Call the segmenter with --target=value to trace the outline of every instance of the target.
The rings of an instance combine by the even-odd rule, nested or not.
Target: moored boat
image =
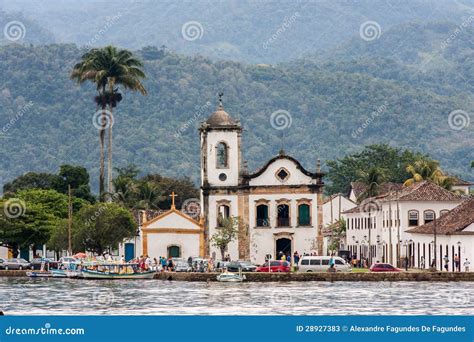
[[[126,263],[128,264],[101,264],[97,266],[92,269],[83,269],[81,273],[84,279],[152,279],[155,275],[156,271],[140,271],[137,264]]]
[[[53,276],[51,272],[45,271],[35,272],[37,271],[28,271],[30,272],[26,272],[26,274],[28,277],[37,278],[44,278],[51,277]]]
[[[218,275],[217,276],[217,280],[220,282],[241,282],[245,280],[246,278],[244,274],[243,276],[240,268],[238,274],[230,272],[229,272],[226,270],[224,270],[224,272]]]

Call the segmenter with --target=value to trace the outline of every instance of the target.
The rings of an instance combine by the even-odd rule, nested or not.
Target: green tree
[[[52,189],[64,194],[68,194],[68,183],[71,187],[72,195],[90,202],[94,203],[95,199],[91,192],[89,184],[89,175],[86,169],[81,166],[61,165],[60,170],[58,175],[46,173],[29,172],[16,178],[11,182],[4,184],[4,193],[16,193],[21,190],[36,189],[42,189],[47,190]]]
[[[336,160],[328,161],[329,170],[327,176],[330,182],[326,187],[326,192],[329,194],[341,192],[342,193],[348,193],[350,189],[350,183],[355,181],[359,178],[358,171],[368,172],[371,168],[385,169],[385,181],[389,182],[402,183],[410,176],[406,169],[409,164],[422,157],[429,158],[419,153],[408,150],[401,150],[385,144],[377,145],[368,145],[360,152],[352,154]]]
[[[29,172],[16,178],[12,181],[4,184],[3,189],[3,193],[15,193],[20,190],[29,189],[50,189],[54,188],[54,184],[59,180],[57,175],[46,173]]]
[[[59,192],[66,194],[68,194],[68,186],[72,187],[71,188],[71,192],[72,196],[76,197],[81,198],[91,203],[95,203],[95,199],[91,192],[89,182],[90,182],[90,178],[86,168],[80,166],[66,165],[61,165],[57,180],[54,185],[54,189]]]
[[[117,247],[125,238],[131,238],[136,235],[137,226],[130,212],[126,209],[115,203],[96,203],[96,204],[82,208],[74,220],[73,227],[73,237],[75,252],[80,251],[90,251],[102,255],[104,252]]]
[[[455,178],[450,176],[445,175],[445,174],[441,169],[438,161],[421,158],[406,167],[406,171],[412,176],[404,181],[404,185],[409,186],[421,181],[428,180],[448,190],[450,190],[455,181]]]
[[[81,61],[74,66],[71,77],[80,83],[87,81],[92,81],[96,86],[98,93],[96,100],[97,105],[102,107],[102,126],[99,133],[100,137],[100,195],[101,200],[104,193],[105,187],[104,183],[105,179],[104,170],[104,148],[105,130],[109,120],[108,129],[109,133],[108,140],[108,192],[112,193],[112,125],[113,117],[106,118],[106,108],[109,107],[110,115],[112,115],[113,109],[121,100],[122,96],[118,91],[117,86],[121,86],[125,89],[136,91],[146,95],[146,90],[140,80],[145,78],[145,74],[142,69],[143,65],[140,61],[133,56],[132,52],[125,50],[120,50],[113,46],[107,46],[100,49],[92,49],[82,56]]]
[[[0,240],[2,244],[13,249],[14,256],[16,256],[18,248],[31,248],[34,253],[36,250],[36,246],[45,244],[49,239],[51,231],[57,223],[57,218],[53,215],[47,212],[43,206],[30,202],[25,202],[17,198],[0,199]]]
[[[233,241],[237,237],[238,231],[239,219],[236,217],[230,217],[228,218],[224,218],[220,220],[220,226],[217,230],[212,236],[210,240],[213,246],[219,248],[221,255],[221,260],[225,259],[225,251],[229,243]]]
[[[339,220],[335,222],[331,226],[332,230],[332,234],[329,240],[328,249],[331,252],[337,252],[339,249],[341,244],[344,240],[346,235],[346,222],[342,217],[340,221]]]

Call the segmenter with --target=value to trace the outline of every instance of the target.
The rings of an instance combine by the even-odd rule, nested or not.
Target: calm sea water
[[[474,299],[473,284],[468,282],[448,282],[444,283],[416,282],[333,282],[239,283],[176,282],[153,280],[97,280],[0,278],[0,306],[6,315],[61,315],[97,315],[101,314],[114,315],[346,315],[350,314],[357,315],[474,315]]]

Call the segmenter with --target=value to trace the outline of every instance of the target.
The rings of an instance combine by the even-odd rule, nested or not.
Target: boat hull
[[[107,273],[92,271],[85,270],[81,272],[84,279],[153,279],[154,276],[156,272],[131,273],[129,274]]]
[[[27,276],[34,278],[46,278],[54,276],[51,273],[47,272],[26,272]]]
[[[217,279],[219,282],[241,282],[246,279],[245,276],[235,275],[219,275],[218,274]]]

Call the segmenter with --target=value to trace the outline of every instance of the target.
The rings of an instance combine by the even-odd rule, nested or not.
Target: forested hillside
[[[145,62],[147,97],[125,92],[124,98],[115,111],[114,136],[114,166],[123,166],[133,162],[144,172],[173,176],[188,175],[196,181],[199,176],[199,149],[198,126],[216,107],[216,92],[223,91],[225,109],[233,116],[241,120],[244,127],[244,158],[249,160],[250,168],[255,169],[283,148],[301,161],[308,169],[314,169],[317,158],[328,160],[359,150],[362,146],[373,143],[386,143],[424,152],[441,161],[444,170],[470,178],[470,161],[474,159],[472,143],[474,137],[472,124],[463,130],[452,130],[448,124],[448,114],[455,110],[471,110],[474,106],[467,93],[450,91],[435,91],[436,78],[426,87],[411,85],[393,75],[384,79],[350,68],[344,62],[329,69],[298,62],[277,66],[244,64],[226,61],[212,61],[204,57],[187,57],[165,50],[148,48],[136,52]],[[0,122],[1,126],[0,175],[4,183],[27,171],[55,172],[61,164],[85,165],[91,174],[93,188],[97,190],[98,154],[98,131],[91,122],[96,109],[94,101],[95,89],[91,84],[77,86],[68,78],[72,67],[83,52],[74,45],[25,46],[9,45],[0,48]],[[277,110],[289,111],[292,125],[284,129],[275,129],[270,115]],[[393,64],[378,65],[388,73]]]
[[[48,43],[74,43],[80,46],[91,44],[99,46],[113,44],[132,49],[138,49],[148,45],[158,46],[165,45],[177,52],[192,55],[197,53],[217,59],[226,59],[257,63],[273,63],[291,60],[333,49],[353,38],[363,43],[359,36],[360,25],[368,21],[376,21],[380,26],[382,39],[385,33],[402,24],[447,21],[459,25],[469,16],[474,14],[474,0],[453,0],[398,0],[394,3],[373,0],[341,1],[320,0],[316,1],[265,1],[243,0],[216,1],[212,0],[178,1],[132,0],[102,0],[98,1],[82,0],[10,0],[0,1],[0,9],[13,13],[22,12],[25,17],[53,33],[54,37]],[[183,38],[182,31],[185,23],[193,23],[194,32],[191,41]],[[26,29],[25,42],[30,42],[36,29],[25,23]],[[390,46],[389,51],[400,46]],[[417,40],[412,40],[411,44],[417,44]],[[409,35],[401,38],[413,38]]]

